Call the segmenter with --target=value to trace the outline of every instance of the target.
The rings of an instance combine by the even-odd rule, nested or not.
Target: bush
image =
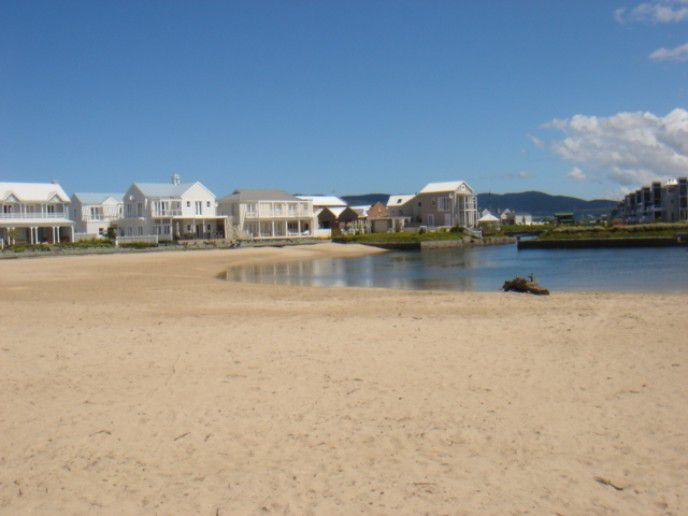
[[[106,239],[91,239],[89,240],[82,240],[74,242],[68,242],[64,243],[56,244],[57,247],[62,248],[94,248],[111,247],[115,244],[113,241]]]
[[[9,246],[8,249],[10,249],[17,253],[29,251],[47,252],[51,249],[45,245],[32,245],[28,244],[24,245],[20,244],[18,245]]]

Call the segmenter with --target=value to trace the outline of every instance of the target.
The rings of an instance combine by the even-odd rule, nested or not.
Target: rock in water
[[[502,287],[503,291],[511,291],[529,293],[536,295],[549,295],[549,290],[542,287],[535,281],[529,281],[522,277],[517,277],[513,279],[505,281]]]

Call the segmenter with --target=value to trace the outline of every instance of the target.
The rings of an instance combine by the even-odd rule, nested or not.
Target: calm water
[[[518,251],[514,245],[477,248],[403,252],[391,252],[359,258],[310,260],[279,264],[246,266],[230,269],[227,273],[227,280],[254,282],[323,286],[384,287],[388,288],[487,291],[499,290],[504,280],[518,275],[525,276],[532,273],[541,284],[553,291],[652,291],[675,292],[688,291],[688,248],[562,250],[530,250]]]

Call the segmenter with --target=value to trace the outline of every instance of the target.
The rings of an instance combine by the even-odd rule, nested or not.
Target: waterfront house
[[[473,189],[464,181],[442,182],[428,183],[417,195],[421,224],[430,227],[442,227],[460,226],[471,228],[476,226],[477,220],[477,196]]]
[[[178,175],[173,175],[170,183],[134,183],[126,192],[123,199],[124,213],[119,225],[119,235],[132,240],[153,241],[226,239],[229,235],[229,221],[226,216],[218,215],[215,195],[200,182],[182,183]]]
[[[517,213],[506,208],[500,215],[500,220],[501,224],[506,225],[533,225],[533,220],[530,214]]]
[[[373,233],[393,231],[398,232],[403,230],[405,225],[405,218],[402,216],[393,216],[385,203],[377,202],[370,207],[367,212],[367,229]]]
[[[123,193],[74,193],[71,198],[71,213],[75,226],[75,233],[86,238],[101,238],[106,236],[109,228],[116,229],[117,222],[123,217]]]
[[[420,223],[420,212],[416,195],[391,195],[386,204],[388,212],[391,217],[402,217],[405,225],[410,225],[414,223]]]
[[[312,225],[315,236],[322,237],[331,237],[331,231],[340,221],[339,217],[343,214],[343,219],[351,218],[351,214],[346,202],[340,198],[335,196],[324,196],[320,195],[308,196],[298,195],[298,199],[311,202],[313,211],[313,221]]]
[[[232,218],[233,222],[240,232],[249,237],[256,239],[298,238],[313,237],[313,205],[311,200],[300,199],[282,190],[266,189],[239,189],[219,200],[219,212]]]
[[[0,182],[0,238],[6,244],[30,244],[70,242],[74,240],[74,223],[69,217],[70,199],[57,182],[47,183],[22,183]]]

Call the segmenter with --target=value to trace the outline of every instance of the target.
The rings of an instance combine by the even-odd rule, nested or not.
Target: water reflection
[[[295,261],[271,264],[246,265],[229,269],[224,278],[231,281],[334,287],[338,286],[483,291],[497,291],[505,279],[518,275],[532,274],[551,290],[624,291],[688,291],[688,251],[682,248],[660,249],[646,249],[548,250],[518,252],[514,246],[477,248],[405,252],[393,252],[357,258],[326,259]]]

